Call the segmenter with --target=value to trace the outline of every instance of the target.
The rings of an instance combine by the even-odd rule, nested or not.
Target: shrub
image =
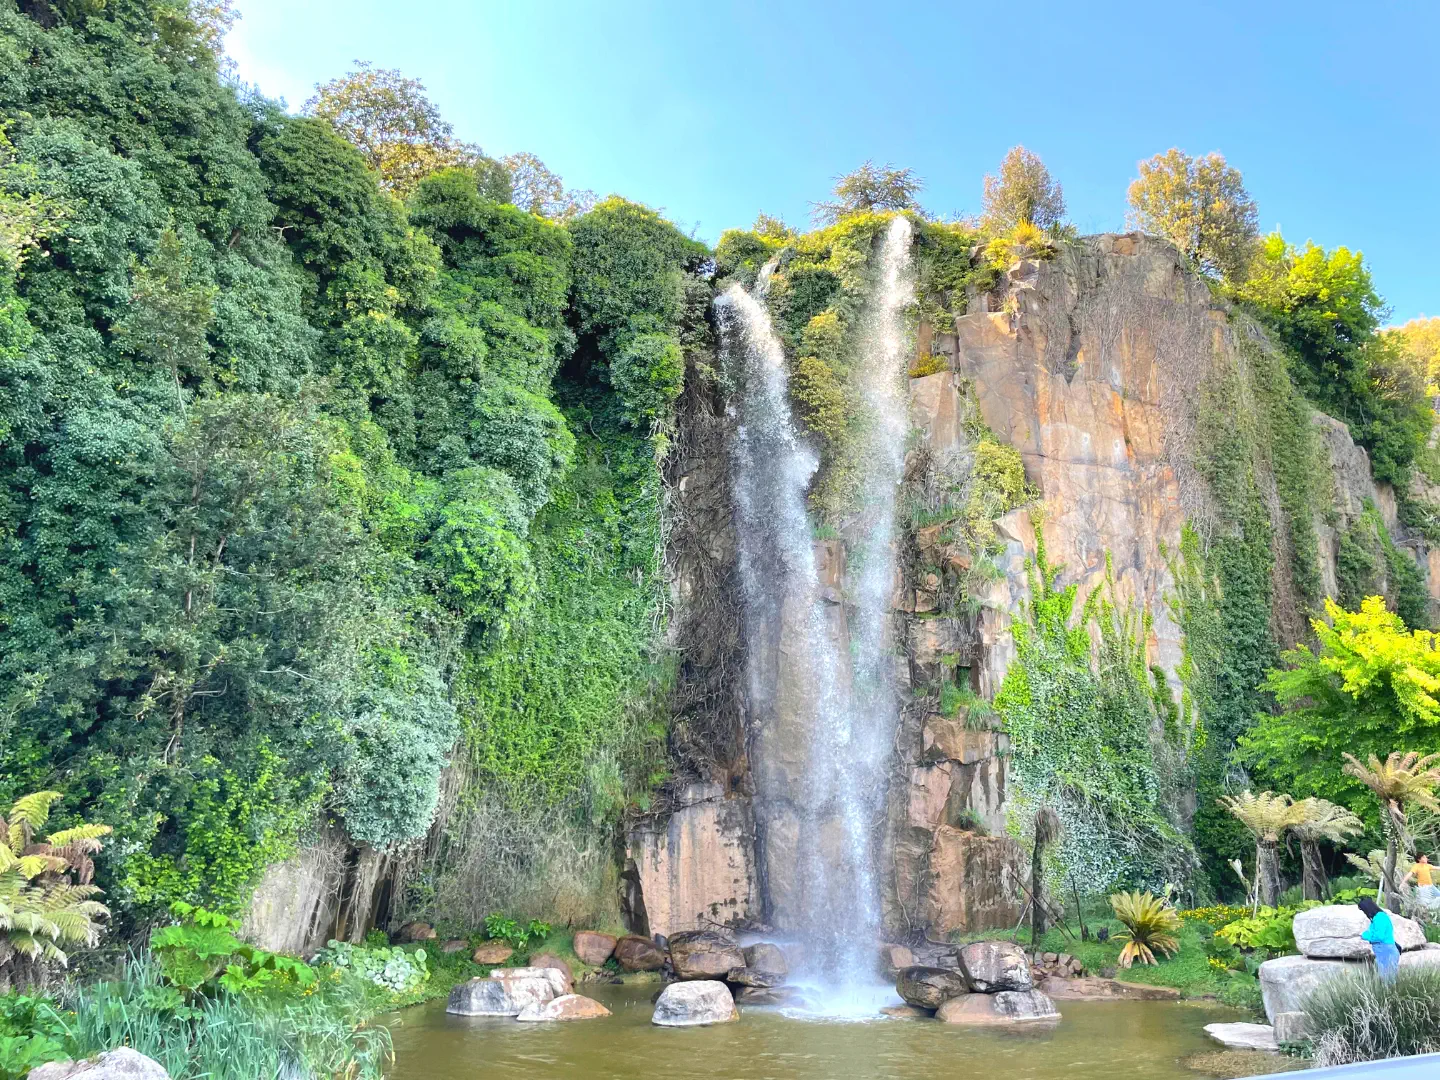
[[[241,923],[222,914],[178,902],[172,905],[172,913],[182,919],[180,923],[158,929],[152,934],[150,945],[165,981],[189,995],[213,995],[221,990],[237,993],[274,987],[311,987],[316,981],[316,975],[310,966],[294,958],[260,949],[240,941],[236,936]]]
[[[499,913],[493,913],[485,919],[485,931],[488,937],[506,941],[518,950],[524,950],[531,940],[540,941],[549,935],[552,928],[547,924],[538,920],[531,920],[528,925],[522,925],[515,919],[507,917]]]
[[[0,995],[0,1080],[19,1080],[35,1067],[50,1061],[71,1057],[69,1033],[63,1017],[50,997],[16,994]]]
[[[400,947],[361,947],[332,939],[315,957],[317,964],[329,965],[341,971],[350,973],[364,981],[396,994],[411,992],[429,979],[425,950],[419,948],[410,953]]]
[[[1137,958],[1149,966],[1158,964],[1153,952],[1157,950],[1168,956],[1173,956],[1179,949],[1178,933],[1182,924],[1179,916],[1165,899],[1159,898],[1150,893],[1122,892],[1109,896],[1111,907],[1125,928],[1114,936],[1125,943],[1118,959],[1121,967],[1129,968]]]
[[[1310,995],[1304,1007],[1313,1036],[1315,1064],[1322,1067],[1440,1051],[1440,971],[1429,969],[1401,969],[1391,983],[1381,980],[1375,972],[1368,970],[1329,981]]]

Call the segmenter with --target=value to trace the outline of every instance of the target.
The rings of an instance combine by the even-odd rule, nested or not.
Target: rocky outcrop
[[[630,831],[627,857],[638,879],[648,933],[666,935],[707,926],[734,924],[759,916],[755,869],[755,822],[748,798],[727,798],[724,789],[717,783],[694,783],[680,793],[678,806],[667,820],[645,820]]]
[[[789,966],[784,951],[775,944],[762,942],[744,947],[742,951],[745,965],[747,968],[776,973],[782,976],[789,974]]]
[[[1359,962],[1317,959],[1296,955],[1268,960],[1261,965],[1258,973],[1266,1016],[1271,1019],[1283,1012],[1303,1011],[1305,1000],[1315,989],[1337,976],[1352,972],[1365,970],[1365,965]]]
[[[515,1016],[532,1006],[541,1006],[565,994],[569,988],[561,973],[549,968],[516,968],[495,970],[489,978],[477,977],[458,985],[451,991],[446,1011],[453,1014],[471,1016]]]
[[[592,931],[579,931],[574,935],[572,948],[578,958],[585,964],[592,967],[600,967],[613,955],[618,939],[613,935]]]
[[[1019,885],[1028,871],[1023,850],[1007,835],[991,836],[942,825],[934,832],[928,861],[924,910],[925,924],[936,934],[963,933],[1014,925],[1019,919],[1023,904],[1023,895]]]
[[[635,935],[627,935],[618,939],[614,948],[614,955],[620,967],[627,972],[650,971],[659,971],[664,965],[667,958],[665,951],[646,938]]]
[[[652,1017],[652,1024],[673,1027],[700,1026],[731,1022],[739,1020],[739,1014],[730,990],[723,982],[715,981],[675,982],[665,987],[657,999]]]
[[[920,1008],[935,1009],[951,998],[968,993],[969,988],[963,975],[948,969],[920,966],[915,966],[901,970],[897,976],[896,992],[908,1004]]]

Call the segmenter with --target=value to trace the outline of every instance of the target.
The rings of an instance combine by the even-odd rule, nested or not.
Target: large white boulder
[[[661,1026],[696,1026],[732,1022],[740,1018],[730,990],[725,983],[711,980],[695,980],[671,983],[665,987],[656,1002],[652,1023]]]
[[[1368,959],[1373,955],[1370,944],[1360,937],[1369,925],[1369,919],[1355,905],[1327,905],[1296,913],[1293,922],[1293,930],[1299,951],[1307,957],[1321,959]],[[1396,914],[1391,914],[1396,943],[1403,952],[1422,948],[1425,943],[1424,932],[1417,922]]]
[[[171,1080],[168,1071],[152,1059],[128,1047],[122,1047],[102,1053],[94,1060],[53,1062],[36,1067],[28,1073],[30,1080]]]
[[[517,968],[513,969],[496,969],[489,978],[477,977],[458,985],[451,991],[446,1011],[456,1015],[479,1016],[516,1016],[529,1007],[544,1005],[567,992],[562,972],[549,968]]]
[[[1302,1011],[1305,999],[1319,986],[1338,975],[1349,972],[1366,970],[1367,965],[1353,961],[1318,959],[1295,955],[1268,960],[1260,966],[1259,977],[1266,1014],[1271,1021],[1280,1013]]]

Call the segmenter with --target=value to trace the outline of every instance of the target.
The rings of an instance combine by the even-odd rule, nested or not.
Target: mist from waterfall
[[[733,284],[717,302],[724,362],[736,386],[732,409],[737,422],[732,462],[740,573],[745,604],[750,702],[776,744],[788,747],[772,725],[800,725],[804,766],[797,776],[764,762],[766,747],[755,746],[759,842],[791,860],[795,885],[782,896],[769,893],[776,926],[800,938],[795,980],[825,1015],[869,1015],[894,993],[877,974],[880,911],[875,836],[883,814],[887,761],[898,715],[890,625],[895,569],[894,519],[909,424],[904,311],[911,301],[909,270],[910,222],[896,216],[882,241],[875,283],[860,332],[856,379],[865,411],[858,514],[847,549],[849,594],[844,605],[824,588],[822,557],[837,557],[838,545],[818,545],[807,510],[807,491],[820,461],[800,434],[790,408],[785,356],[764,302],[774,262],[763,268],[753,293]]]

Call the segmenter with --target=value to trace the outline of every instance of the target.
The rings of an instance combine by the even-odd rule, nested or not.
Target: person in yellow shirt
[[[1413,878],[1417,888],[1418,897],[1424,902],[1432,903],[1440,899],[1440,889],[1435,885],[1434,876],[1434,867],[1429,863],[1428,856],[1421,854],[1405,879],[1407,883]]]

